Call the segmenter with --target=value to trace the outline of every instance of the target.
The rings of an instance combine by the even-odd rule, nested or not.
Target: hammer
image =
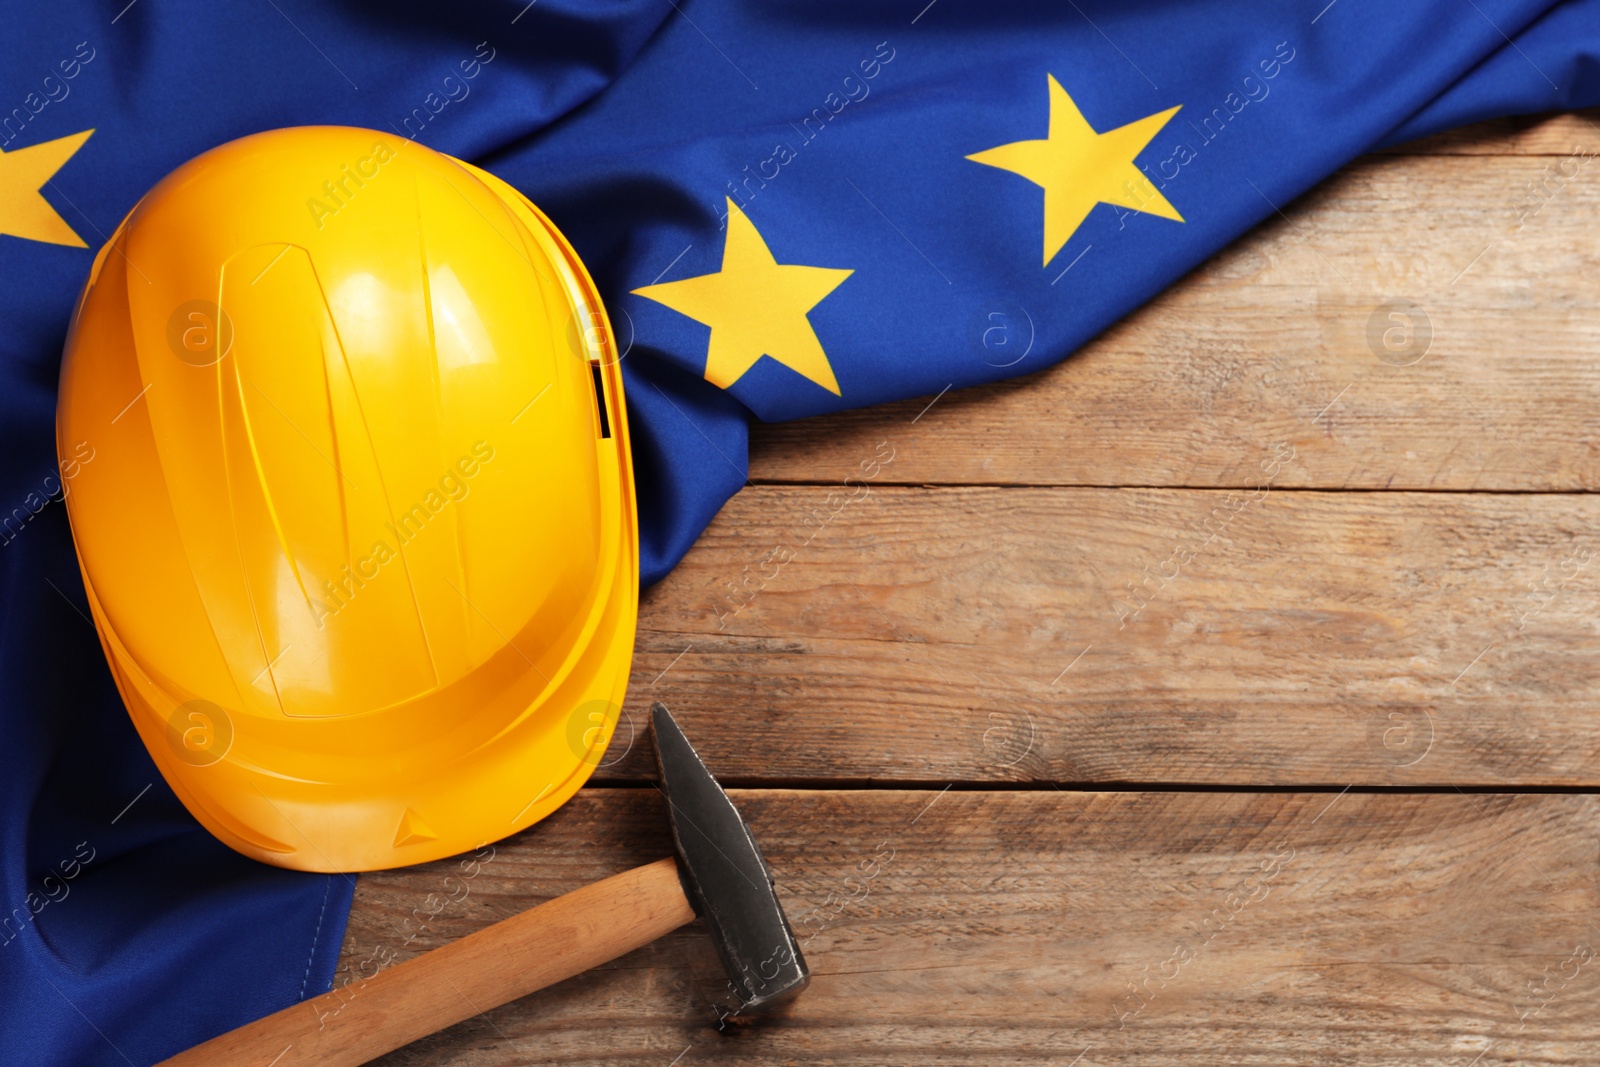
[[[802,990],[810,973],[773,888],[771,873],[745,822],[662,703],[651,710],[661,788],[667,799],[676,855],[596,882],[377,974],[337,1014],[325,1019],[306,1001],[219,1036],[163,1062],[159,1067],[355,1066],[463,1020],[573,976],[643,946],[700,916],[705,922],[735,992],[738,1011],[765,1006]]]

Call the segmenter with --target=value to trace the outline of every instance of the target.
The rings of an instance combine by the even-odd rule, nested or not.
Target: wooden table
[[[1010,383],[756,431],[750,479],[674,575],[645,596],[626,717],[593,784],[550,820],[502,844],[470,880],[451,862],[361,877],[338,981],[386,950],[404,959],[587,882],[666,853],[665,822],[642,729],[650,701],[667,701],[755,827],[816,976],[787,1014],[716,1030],[723,981],[709,941],[695,925],[600,970],[486,1014],[383,1060],[391,1064],[1254,1064],[1479,1065],[1600,1063],[1600,296],[1600,133],[1593,114],[1483,126],[1359,160],[1063,365]]]

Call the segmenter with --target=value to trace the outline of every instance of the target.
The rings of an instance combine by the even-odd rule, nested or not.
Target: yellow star
[[[664,305],[712,328],[704,377],[721,388],[729,388],[765,354],[836,395],[841,394],[833,370],[806,314],[854,272],[850,270],[777,263],[763,238],[742,211],[729,199],[724,253],[721,272],[638,288],[632,292]]]
[[[88,246],[41,194],[41,189],[93,133],[93,129],[10,152],[0,152],[0,232],[24,239],[83,248]]]
[[[1106,203],[1182,222],[1182,217],[1133,163],[1136,157],[1179,109],[1174,107],[1104,133],[1097,133],[1055,78],[1049,74],[1049,127],[1047,139],[1013,142],[965,157],[973,161],[1014,172],[1045,189],[1043,262],[1047,265],[1065,244],[1097,203]]]

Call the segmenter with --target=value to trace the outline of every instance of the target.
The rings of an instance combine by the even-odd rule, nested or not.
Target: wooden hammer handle
[[[292,1067],[352,1067],[439,1030],[628,953],[691,921],[695,916],[680,884],[675,860],[669,858],[601,880],[341,989],[340,993],[300,1003],[215,1038],[165,1061],[160,1067]]]

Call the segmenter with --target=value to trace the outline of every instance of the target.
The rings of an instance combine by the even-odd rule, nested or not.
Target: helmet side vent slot
[[[598,360],[590,360],[589,365],[593,381],[595,402],[598,420],[599,435],[603,440],[611,437],[602,368]]]

